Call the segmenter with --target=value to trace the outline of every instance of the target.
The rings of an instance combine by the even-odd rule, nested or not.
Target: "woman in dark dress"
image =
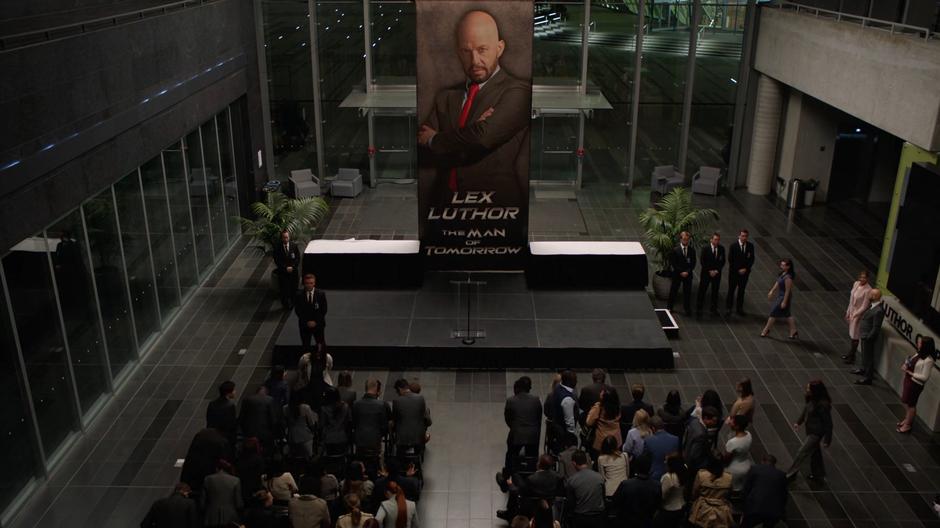
[[[901,433],[910,433],[916,416],[916,409],[919,397],[934,367],[936,354],[934,340],[927,336],[918,336],[916,353],[906,359],[902,367],[904,374],[901,400],[905,407],[905,418],[897,424],[897,431]]]
[[[761,337],[767,337],[776,320],[780,318],[786,319],[789,329],[789,339],[796,339],[798,336],[795,320],[791,314],[793,283],[795,276],[792,259],[787,258],[780,260],[779,265],[781,271],[776,280],[773,287],[768,294],[768,299],[773,301],[772,307],[769,317],[765,326],[761,333]]]

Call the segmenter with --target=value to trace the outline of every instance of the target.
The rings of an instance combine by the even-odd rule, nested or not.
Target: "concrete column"
[[[760,75],[758,80],[756,105],[747,178],[747,189],[751,194],[762,195],[769,194],[772,188],[774,179],[774,165],[782,107],[783,86],[773,79],[764,75]]]

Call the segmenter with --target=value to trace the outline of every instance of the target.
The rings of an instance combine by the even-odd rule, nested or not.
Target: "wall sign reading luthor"
[[[427,265],[430,269],[520,269],[527,241],[529,153],[529,131],[531,120],[532,25],[532,0],[417,0],[417,63],[419,230]]]

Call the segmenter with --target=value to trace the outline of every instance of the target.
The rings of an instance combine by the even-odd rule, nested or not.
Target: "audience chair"
[[[358,169],[348,168],[340,168],[339,171],[331,184],[331,194],[335,197],[346,197],[353,198],[359,195],[362,191],[362,177]]]
[[[316,197],[321,195],[320,180],[312,173],[311,169],[291,170],[290,179],[294,188],[294,198]]]
[[[721,176],[721,169],[716,167],[710,167],[702,166],[693,176],[691,189],[693,193],[704,194],[715,196],[719,195],[719,183]]]
[[[651,178],[651,185],[654,190],[664,195],[674,188],[682,185],[685,178],[683,174],[679,172],[675,166],[668,165],[666,166],[659,166],[655,167]]]

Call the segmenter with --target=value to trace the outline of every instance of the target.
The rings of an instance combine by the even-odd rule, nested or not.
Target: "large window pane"
[[[35,448],[27,396],[19,363],[4,292],[0,289],[0,468],[0,511],[23,489],[30,478],[38,473],[38,458]]]
[[[157,310],[157,301],[153,278],[153,272],[147,235],[139,177],[136,169],[114,185],[121,239],[123,246],[127,277],[129,284],[138,341],[142,346],[150,336],[160,328],[160,322]]]
[[[198,282],[198,277],[194,244],[194,238],[189,200],[189,186],[184,164],[182,144],[178,143],[163,151],[162,155],[165,171],[173,234],[175,245],[177,269],[181,289],[184,296],[195,287]]]
[[[184,142],[187,163],[189,171],[188,188],[195,238],[196,260],[198,268],[198,275],[202,277],[214,260],[209,223],[208,200],[204,165],[199,131],[197,130],[187,135]]]
[[[81,208],[84,215],[99,304],[102,315],[112,375],[116,376],[136,355],[136,346],[121,254],[119,237],[111,190],[108,188],[83,204]]]
[[[373,80],[377,84],[414,84],[416,80],[416,51],[415,34],[416,10],[414,2],[390,2],[378,0],[370,0],[372,38],[375,45],[372,49]],[[337,13],[341,12],[345,13],[345,9],[341,9]],[[410,138],[414,140],[414,133]]]
[[[73,390],[47,256],[48,247],[43,237],[37,236],[26,239],[12,248],[11,252],[3,259],[3,266],[18,334],[25,363],[43,446],[46,453],[51,454],[77,425],[76,409]]]
[[[237,165],[233,147],[233,129],[230,118],[231,112],[229,108],[217,115],[218,130],[219,134],[223,191],[225,203],[225,213],[228,226],[228,235],[230,240],[238,237],[240,233],[240,225],[236,217],[240,215],[238,198],[237,177]]]
[[[227,227],[222,200],[221,170],[219,152],[219,145],[216,122],[214,118],[200,126],[203,149],[203,156],[207,191],[209,205],[210,225],[215,255],[220,255],[227,245],[228,237],[226,231]]]
[[[84,231],[80,212],[77,209],[47,230],[47,239],[52,256],[55,276],[73,371],[83,412],[87,412],[96,400],[108,390],[107,369],[93,286],[88,264],[88,253],[84,238]]]
[[[172,229],[167,202],[167,195],[164,183],[161,157],[157,156],[141,166],[141,175],[150,241],[156,276],[157,291],[161,313],[165,319],[179,305],[179,298]]]
[[[533,77],[534,84],[556,84],[577,85],[580,79],[581,47],[581,26],[584,14],[583,2],[536,2],[534,8]]]
[[[273,141],[277,167],[277,176],[285,182],[290,170],[316,167],[316,140],[314,131],[313,88],[309,31],[308,5],[306,0],[263,0],[264,30]]]

